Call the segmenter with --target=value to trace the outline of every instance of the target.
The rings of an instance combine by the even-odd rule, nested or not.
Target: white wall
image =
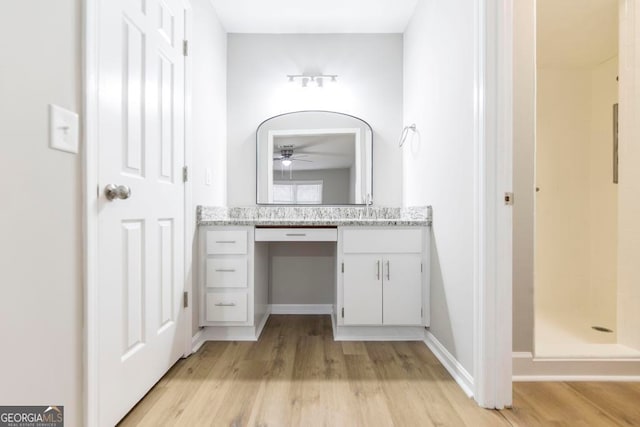
[[[536,58],[535,21],[535,0],[519,0],[514,2],[514,48],[513,52],[514,112],[514,143],[513,164],[514,172],[513,181],[515,200],[513,208],[513,350],[519,352],[531,352],[533,347],[534,249],[534,207],[535,109]]]
[[[331,110],[355,115],[368,122],[373,127],[374,163],[374,201],[377,206],[401,206],[401,154],[397,147],[397,140],[402,127],[402,36],[398,34],[323,34],[270,35],[258,34],[228,34],[228,205],[233,206],[255,206],[255,156],[255,132],[258,125],[267,118],[286,112],[313,109]],[[305,73],[339,74],[337,84],[326,83],[324,89],[306,88],[288,82],[286,74],[300,74]]]
[[[294,245],[277,243],[269,243],[270,272],[270,294],[269,303],[274,304],[334,304],[335,275],[336,267],[335,263],[336,247],[335,243],[298,243]]]
[[[409,136],[403,150],[404,168],[403,172],[404,206],[432,204],[434,213],[431,259],[431,332],[463,366],[469,373],[473,374],[473,208],[474,193],[473,188],[474,64],[474,3],[470,0],[424,0],[419,2],[410,24],[404,35],[404,123],[417,123],[418,134]]]
[[[226,162],[226,113],[227,91],[226,87],[227,71],[226,65],[227,45],[227,36],[208,0],[192,0],[193,14],[193,30],[190,45],[192,64],[193,93],[192,106],[193,152],[191,176],[193,193],[193,204],[192,217],[186,221],[195,221],[195,209],[197,205],[226,206],[227,175]],[[195,286],[192,293],[193,303],[193,330],[197,332],[199,321],[198,315],[199,293]],[[194,257],[197,256],[197,240],[195,234],[188,237],[192,240]],[[206,184],[206,169],[211,171],[211,185]]]
[[[66,426],[82,425],[82,325],[83,301],[82,278],[81,156],[48,149],[48,126],[47,105],[53,103],[81,114],[81,2],[77,0],[33,1],[4,2],[0,20],[0,35],[4,41],[0,83],[0,177],[4,185],[0,215],[0,268],[2,279],[0,287],[0,340],[2,347],[0,358],[0,401],[2,405],[65,405]]]

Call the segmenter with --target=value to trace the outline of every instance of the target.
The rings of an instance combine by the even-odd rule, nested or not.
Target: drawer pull
[[[390,261],[387,261],[387,280],[390,280]]]
[[[301,237],[306,236],[306,233],[287,233],[286,236],[299,236]]]
[[[234,303],[216,303],[215,306],[222,307],[234,307],[237,305]]]
[[[377,263],[377,278],[379,281],[380,277],[380,260],[378,260]]]
[[[214,271],[219,272],[234,272],[237,270],[233,269],[217,269]]]
[[[229,244],[233,244],[237,242],[234,240],[230,240],[228,241],[216,241],[216,243]]]

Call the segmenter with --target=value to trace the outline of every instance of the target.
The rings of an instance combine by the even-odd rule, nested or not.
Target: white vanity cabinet
[[[214,326],[209,331],[211,338],[222,339],[229,337],[237,339],[255,339],[266,320],[268,309],[267,297],[268,287],[266,274],[267,248],[255,242],[255,228],[251,226],[205,226],[200,228],[200,265],[199,272],[200,294],[200,326]]]
[[[230,229],[208,228],[203,231],[203,239],[205,246],[204,273],[204,308],[202,324],[210,322],[232,322],[236,324],[248,324],[250,312],[249,278],[249,264],[250,258],[248,248],[253,244],[253,229]]]
[[[270,244],[298,245],[312,242],[335,245],[335,281],[327,281],[326,286],[335,288],[332,321],[335,340],[424,340],[424,326],[429,326],[429,235],[426,226],[374,225],[301,226],[293,222],[290,226],[206,225],[200,227],[200,241],[198,277],[200,296],[200,340],[257,340],[271,312],[269,299],[270,255]],[[318,310],[317,305],[292,304],[303,313]]]
[[[338,295],[339,315],[338,324],[346,326],[419,326],[425,324],[425,283],[424,266],[426,261],[425,250],[425,229],[421,227],[402,227],[376,228],[353,227],[341,229],[340,271]]]

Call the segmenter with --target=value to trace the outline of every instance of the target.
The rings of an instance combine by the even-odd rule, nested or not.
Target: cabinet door
[[[383,325],[420,325],[422,321],[422,287],[421,258],[420,254],[399,254],[395,255],[388,255],[383,258],[384,274],[383,283]]]
[[[349,254],[344,256],[343,291],[344,325],[382,325],[382,258],[376,255]]]

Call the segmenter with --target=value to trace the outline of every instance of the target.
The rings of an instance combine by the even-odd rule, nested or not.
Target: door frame
[[[474,136],[475,181],[474,198],[474,309],[473,378],[474,398],[481,407],[502,409],[512,404],[512,223],[512,197],[508,204],[505,199],[507,193],[512,193],[513,167],[513,0],[484,0],[475,3],[475,54],[474,63],[475,113]]]
[[[98,396],[99,315],[98,304],[98,211],[100,192],[98,176],[98,129],[99,107],[98,89],[99,79],[99,0],[83,0],[82,33],[83,110],[82,131],[84,150],[82,158],[82,189],[83,195],[82,206],[84,259],[83,260],[84,295],[83,326],[83,424],[87,426],[98,426],[99,401]],[[184,321],[185,347],[183,351],[183,358],[192,353],[192,310],[193,280],[190,273],[193,255],[191,241],[195,226],[192,203],[192,183],[187,180],[184,190],[184,245],[185,279],[184,290],[188,292],[190,302],[184,312]],[[192,113],[191,109],[192,89],[192,59],[188,54],[185,58],[185,94],[184,98],[185,152],[185,166],[189,167],[192,163]],[[182,0],[185,12],[185,39],[190,40],[192,34],[193,16],[191,0]]]

